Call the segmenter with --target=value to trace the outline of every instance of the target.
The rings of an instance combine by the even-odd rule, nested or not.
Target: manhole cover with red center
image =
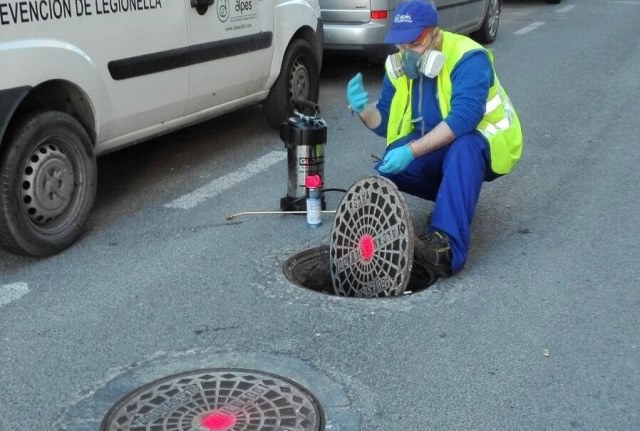
[[[324,427],[323,414],[318,402],[306,389],[283,377],[258,371],[235,369],[209,369],[182,373],[157,380],[134,391],[123,398],[108,412],[101,424],[101,431],[283,431],[322,431]]]
[[[333,287],[336,295],[362,297],[376,297],[400,295],[404,292],[410,279],[413,260],[414,239],[412,222],[403,196],[392,182],[385,178],[377,176],[363,178],[352,185],[343,198],[337,209],[330,237],[330,265]]]

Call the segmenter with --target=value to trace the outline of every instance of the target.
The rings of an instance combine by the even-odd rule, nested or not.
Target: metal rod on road
[[[292,214],[306,214],[306,211],[248,211],[244,212],[240,212],[238,213],[225,215],[225,220],[230,220],[238,216],[243,215],[256,215],[279,214],[283,215]],[[329,213],[334,214],[336,210],[322,210],[321,213]]]

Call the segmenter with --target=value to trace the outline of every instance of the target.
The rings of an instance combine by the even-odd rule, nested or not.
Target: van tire
[[[501,0],[490,0],[487,9],[481,28],[472,34],[471,36],[477,41],[484,44],[489,44],[495,41],[498,32],[501,9]]]
[[[0,245],[14,253],[39,257],[52,255],[71,245],[81,233],[96,196],[97,186],[97,167],[91,141],[86,131],[74,117],[58,111],[36,111],[24,116],[12,128],[0,157]]]
[[[313,50],[310,44],[304,39],[295,39],[289,45],[285,53],[282,69],[269,94],[263,105],[266,117],[270,126],[276,129],[293,114],[292,102],[299,99],[317,103],[319,94],[319,66],[313,54]]]

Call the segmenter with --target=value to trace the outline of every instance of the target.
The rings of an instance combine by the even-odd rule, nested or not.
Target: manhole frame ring
[[[360,297],[336,295],[331,284],[327,285],[331,290],[319,290],[305,285],[296,280],[293,275],[295,266],[291,264],[294,259],[298,259],[302,255],[309,255],[306,260],[322,257],[325,248],[328,255],[329,251],[329,244],[324,244],[295,252],[288,257],[279,265],[283,275],[287,281],[297,288],[319,295],[326,296],[342,301],[375,301],[396,300],[413,296],[429,289],[437,280],[424,281],[417,278],[413,279],[413,274],[410,275],[408,284],[403,294],[379,297]],[[313,253],[317,253],[314,257]]]

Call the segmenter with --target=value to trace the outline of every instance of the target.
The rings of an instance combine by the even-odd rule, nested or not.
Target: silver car
[[[375,60],[383,58],[396,49],[383,43],[393,16],[396,5],[403,0],[319,0],[325,33],[325,52],[363,55]],[[439,12],[440,24],[442,28],[452,32],[470,34],[480,43],[490,43],[495,40],[498,29],[502,0],[432,0]]]

